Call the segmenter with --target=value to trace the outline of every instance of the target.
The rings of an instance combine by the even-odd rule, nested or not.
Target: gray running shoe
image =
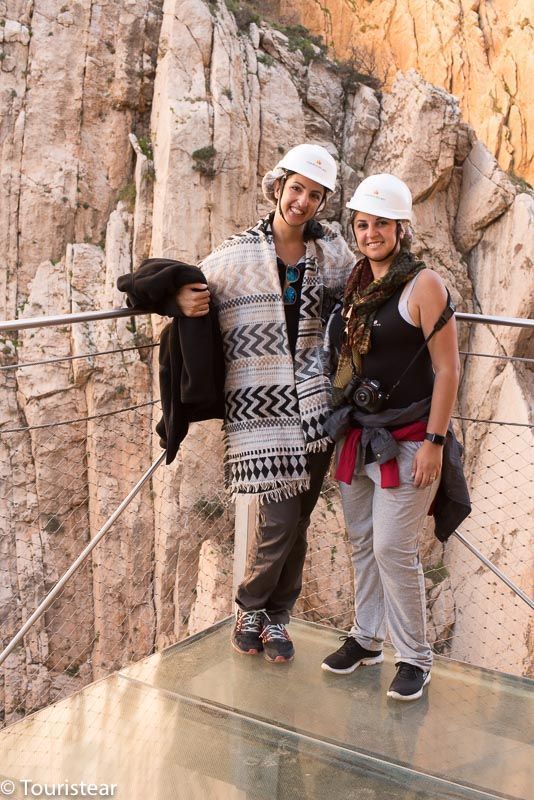
[[[263,643],[264,652],[264,656],[270,663],[279,663],[291,661],[294,656],[294,647],[284,624],[280,623],[269,623],[265,625],[261,634],[261,639]]]
[[[236,622],[231,635],[231,643],[234,649],[241,654],[256,655],[263,651],[264,647],[261,636],[265,624],[269,618],[264,610],[244,611],[237,609]]]

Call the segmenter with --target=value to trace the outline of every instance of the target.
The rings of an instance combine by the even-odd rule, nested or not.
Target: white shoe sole
[[[412,701],[418,699],[422,696],[424,687],[430,682],[431,678],[431,673],[429,672],[425,679],[423,685],[419,691],[411,695],[402,695],[394,691],[388,690],[387,697],[402,701]]]
[[[321,664],[321,668],[325,671],[331,672],[335,674],[349,674],[355,671],[359,665],[372,665],[384,662],[384,657],[382,653],[379,656],[361,659],[351,666],[345,669],[339,669],[333,668],[324,662]]]

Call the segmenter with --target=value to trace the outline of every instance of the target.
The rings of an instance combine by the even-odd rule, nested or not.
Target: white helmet
[[[301,144],[290,149],[278,163],[275,169],[283,169],[300,174],[318,183],[331,191],[335,191],[337,168],[335,160],[325,148],[319,145],[309,144]]]
[[[360,183],[346,207],[355,211],[359,211],[390,219],[411,221],[412,215],[412,195],[407,185],[393,174],[383,173],[373,175],[366,178]]]

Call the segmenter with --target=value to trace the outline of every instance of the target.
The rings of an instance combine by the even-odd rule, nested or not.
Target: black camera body
[[[346,400],[358,408],[371,413],[378,413],[382,408],[389,395],[381,389],[379,381],[375,379],[363,378],[355,375],[346,388],[344,394]]]

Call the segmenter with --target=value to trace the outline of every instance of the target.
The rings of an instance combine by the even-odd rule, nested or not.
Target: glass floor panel
[[[432,680],[421,701],[402,704],[384,697],[394,670],[390,651],[383,665],[359,668],[353,675],[337,676],[320,671],[321,658],[339,645],[336,631],[309,623],[293,622],[290,626],[298,653],[292,664],[270,665],[262,658],[240,656],[229,647],[230,622],[226,622],[90,686],[80,692],[0,732],[0,798],[4,780],[13,782],[11,797],[37,796],[22,780],[49,787],[57,783],[115,785],[112,796],[105,785],[99,795],[134,800],[185,800],[268,799],[421,800],[445,798],[533,797],[534,745],[532,741],[532,682],[437,659]]]
[[[45,786],[49,789],[61,783],[80,786],[82,781],[109,788],[110,796],[132,800],[306,800],[325,798],[347,800],[382,798],[390,800],[429,800],[440,797],[460,800],[473,795],[415,774],[403,774],[385,764],[375,763],[267,725],[198,703],[188,701],[116,675],[87,688],[72,698],[47,709],[6,731],[0,737],[1,750],[0,791],[6,779],[16,787],[12,797],[23,798]]]

